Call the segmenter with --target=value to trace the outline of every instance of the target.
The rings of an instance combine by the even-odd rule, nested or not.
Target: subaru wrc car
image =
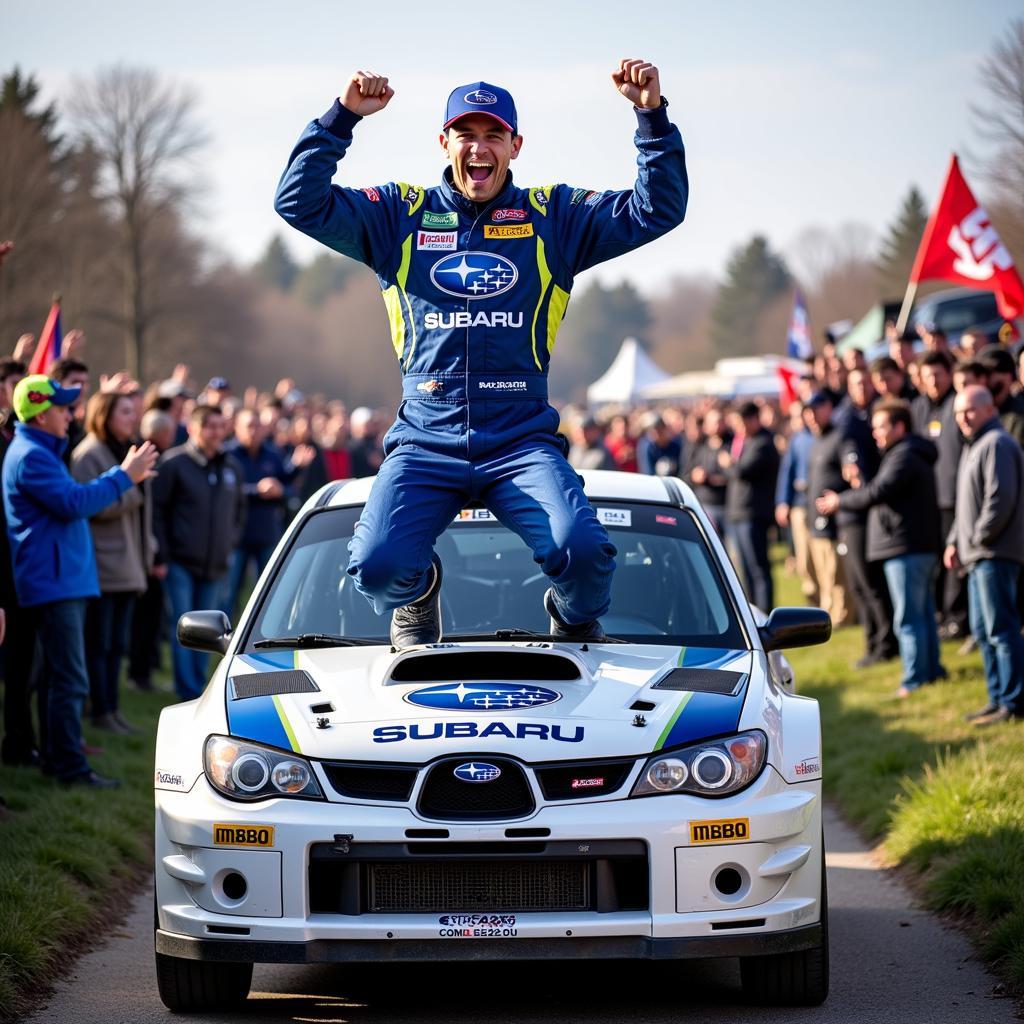
[[[195,611],[177,624],[181,643],[224,655],[202,697],[163,710],[156,751],[155,950],[160,995],[171,1010],[192,1011],[240,1006],[248,995],[254,963],[739,957],[746,997],[764,1003],[815,1004],[828,994],[828,939],[822,830],[821,743],[818,704],[791,692],[777,651],[827,641],[831,626],[821,609],[781,608],[759,615],[749,606],[718,536],[690,490],[677,479],[588,471],[585,490],[618,550],[605,642],[566,642],[551,635],[542,599],[549,582],[522,541],[482,507],[465,508],[441,535],[443,636],[438,644],[397,650],[388,641],[389,616],[377,616],[346,574],[348,547],[372,480],[328,484],[296,516],[233,630],[223,612]]]

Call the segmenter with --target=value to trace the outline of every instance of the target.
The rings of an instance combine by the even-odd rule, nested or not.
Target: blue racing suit
[[[566,461],[557,433],[559,414],[547,403],[547,368],[576,274],[666,233],[683,220],[688,192],[683,143],[664,108],[637,111],[638,178],[633,190],[596,192],[560,184],[519,189],[509,173],[501,193],[487,204],[476,204],[454,189],[449,168],[435,188],[399,182],[364,188],[343,188],[330,183],[360,118],[336,101],[331,110],[308,126],[293,151],[277,192],[275,209],[287,222],[333,249],[369,265],[378,276],[389,318],[393,344],[403,375],[403,395],[397,418],[385,437],[385,458],[353,540],[349,572],[379,613],[417,599],[425,589],[434,540],[468,499],[478,498],[533,548],[535,559],[553,582],[556,610],[569,624],[591,621],[607,611],[615,551]]]

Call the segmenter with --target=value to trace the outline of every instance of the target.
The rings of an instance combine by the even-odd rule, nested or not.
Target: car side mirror
[[[765,624],[758,630],[765,652],[816,645],[827,642],[831,638],[832,626],[829,614],[824,609],[807,607],[780,607],[772,610]]]
[[[226,653],[232,637],[232,626],[228,617],[222,610],[199,610],[186,613],[179,618],[177,625],[177,640],[183,646],[190,649],[222,655]]]

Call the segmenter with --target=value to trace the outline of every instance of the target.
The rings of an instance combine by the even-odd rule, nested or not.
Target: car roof
[[[676,506],[698,507],[698,502],[690,488],[677,478],[667,478],[636,473],[590,470],[581,473],[585,492],[591,500],[633,501],[661,503]],[[366,477],[336,482],[327,485],[311,498],[308,507],[340,507],[365,504],[375,477]]]

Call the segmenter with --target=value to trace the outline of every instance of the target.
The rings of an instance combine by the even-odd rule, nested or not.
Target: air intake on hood
[[[559,655],[504,650],[460,653],[422,654],[404,659],[393,666],[390,679],[395,682],[435,682],[517,680],[561,681],[580,679],[580,672],[575,662]]]
[[[319,688],[304,670],[285,670],[270,672],[259,672],[231,677],[235,699],[293,693],[319,692]]]
[[[713,669],[693,668],[676,668],[652,685],[652,689],[703,692],[731,695],[736,693],[745,673]]]

